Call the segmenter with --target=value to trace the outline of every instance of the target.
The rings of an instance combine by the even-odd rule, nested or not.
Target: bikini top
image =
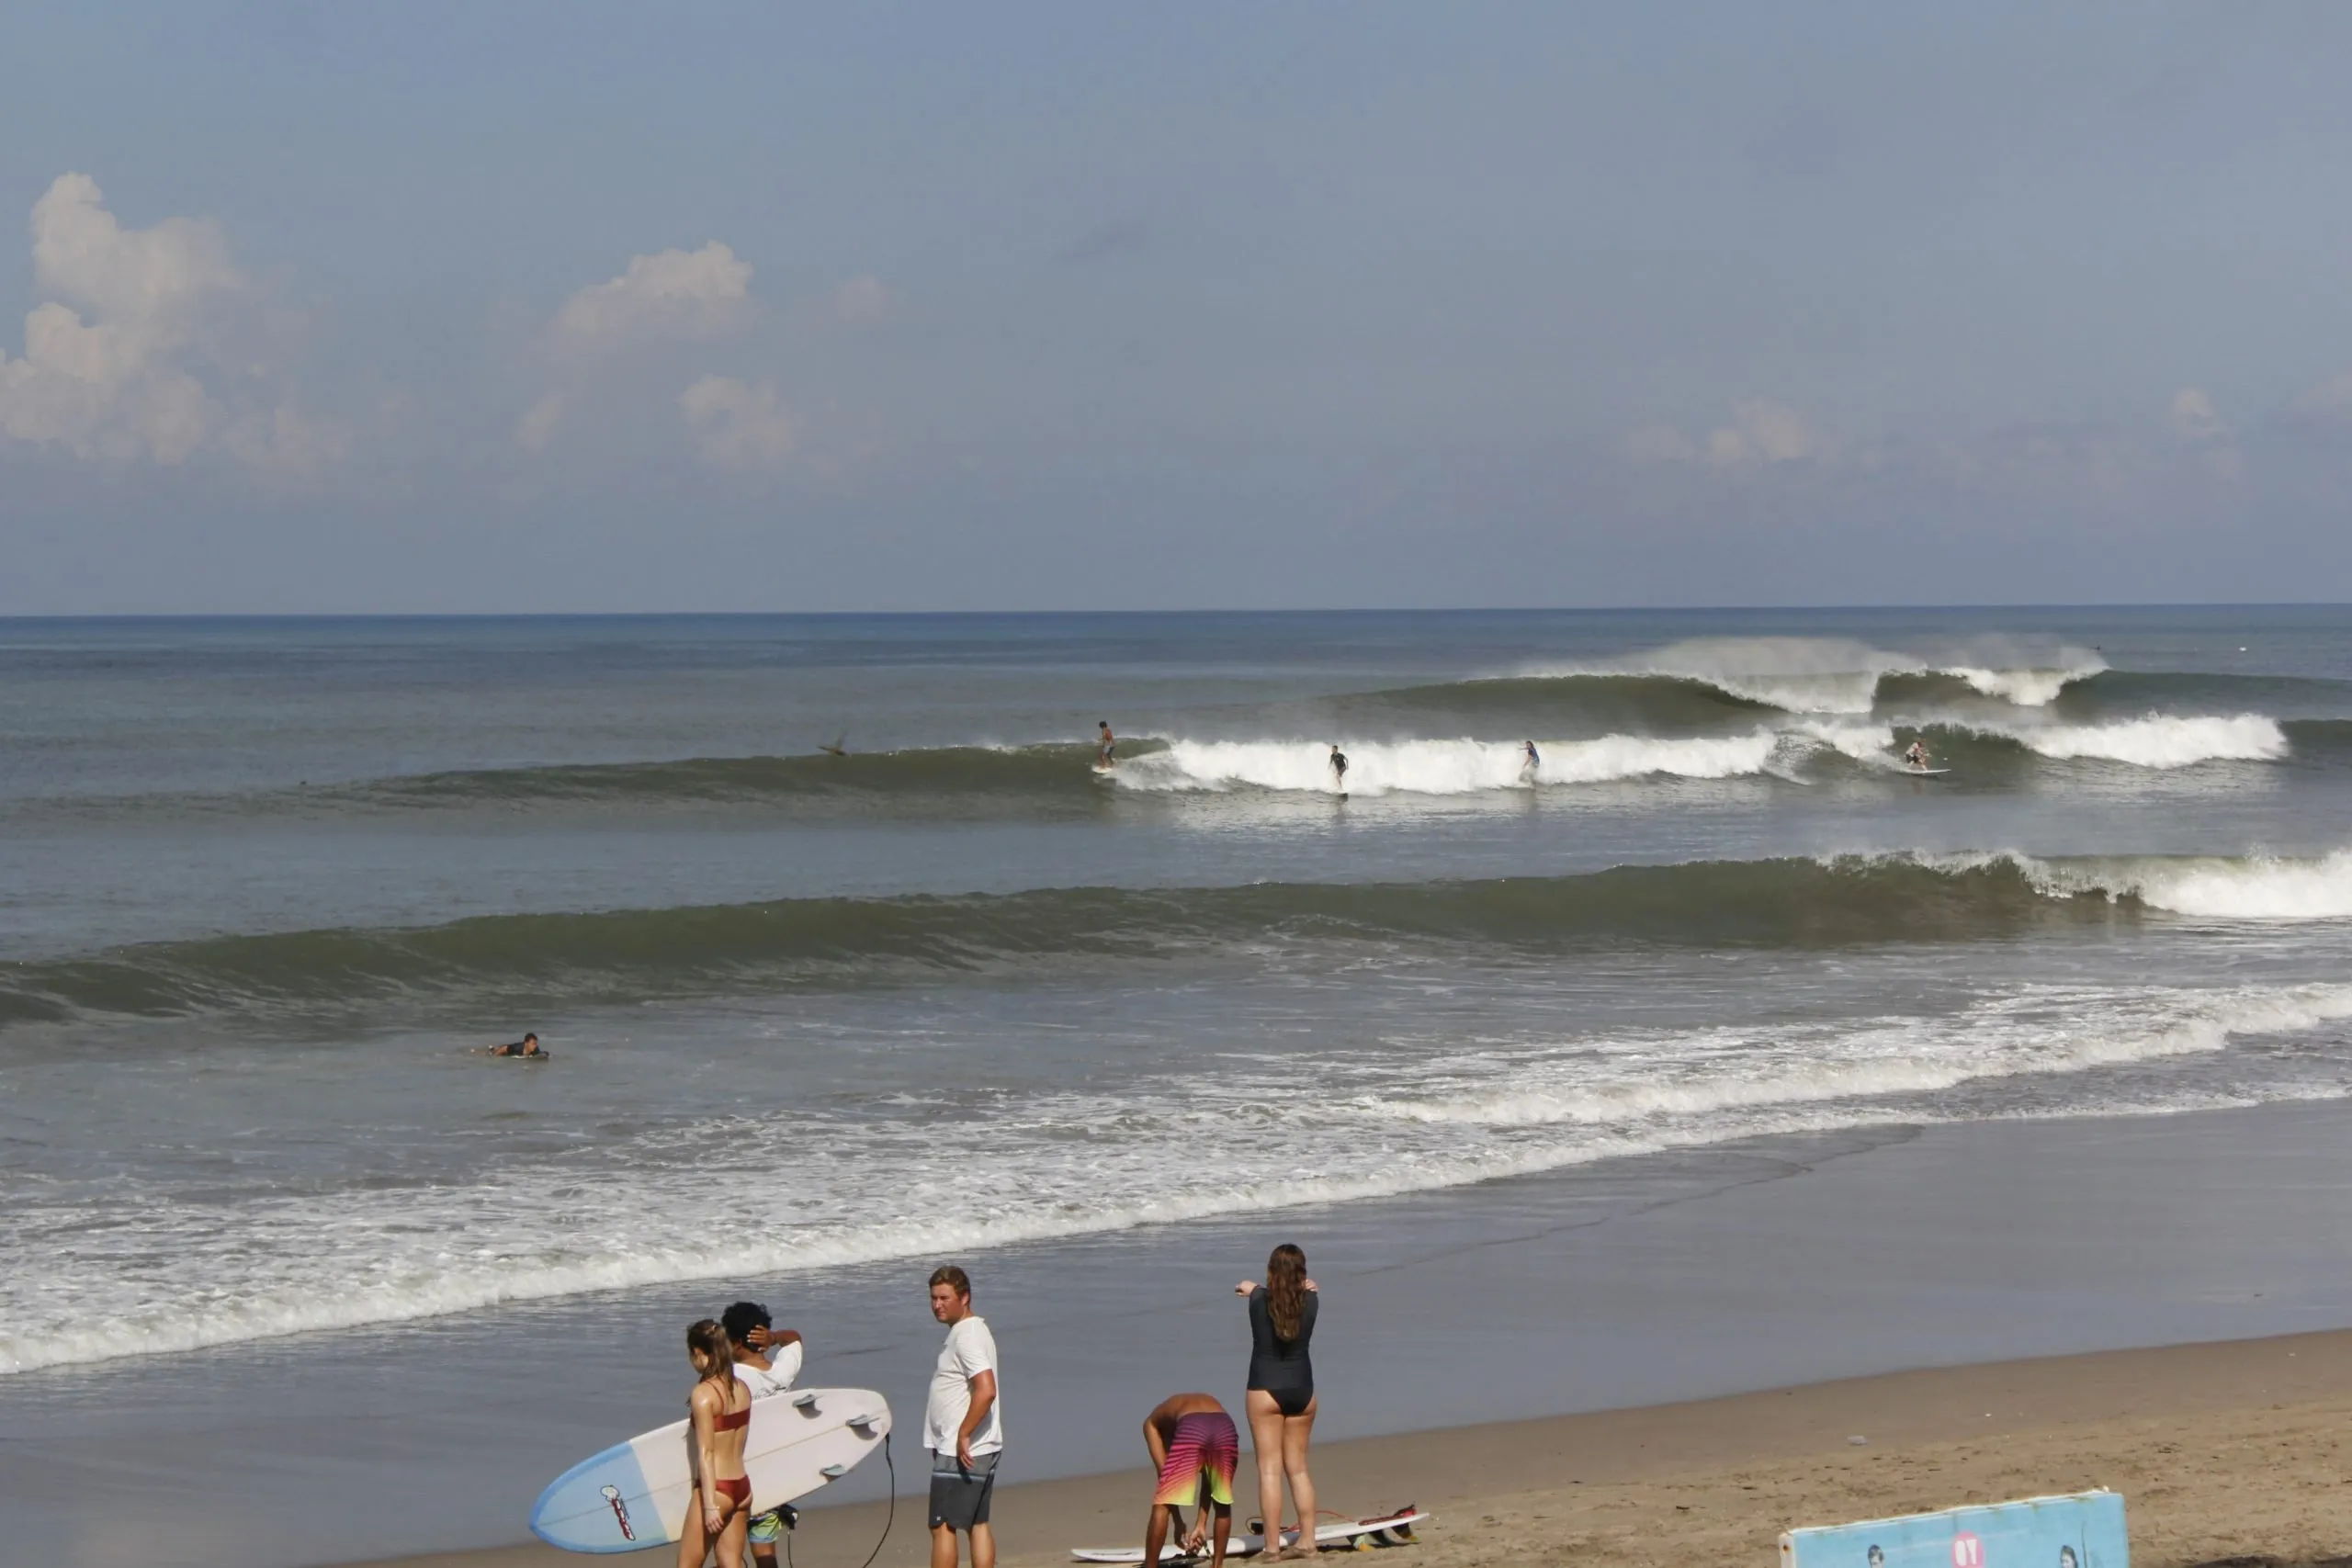
[[[714,1423],[714,1430],[726,1431],[747,1427],[751,1415],[748,1404],[743,1409],[730,1414],[721,1414]]]

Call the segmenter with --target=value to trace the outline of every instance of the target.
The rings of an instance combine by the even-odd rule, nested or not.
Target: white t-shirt
[[[741,1361],[735,1363],[736,1377],[746,1385],[753,1399],[788,1389],[799,1374],[803,1362],[803,1346],[797,1341],[779,1346],[772,1345],[764,1354],[771,1365],[769,1370],[763,1370]]]
[[[958,1433],[971,1405],[970,1380],[984,1371],[997,1371],[997,1349],[990,1331],[983,1319],[976,1314],[965,1317],[950,1328],[931,1383],[925,1418],[923,1447],[936,1452],[952,1455],[956,1450]],[[975,1456],[1002,1450],[1001,1383],[998,1398],[972,1436],[970,1448]]]

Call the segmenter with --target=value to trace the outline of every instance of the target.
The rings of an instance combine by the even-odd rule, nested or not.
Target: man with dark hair
[[[969,1534],[972,1568],[995,1568],[996,1551],[990,1519],[993,1485],[1002,1445],[995,1343],[986,1322],[972,1310],[970,1280],[963,1269],[951,1264],[935,1269],[930,1277],[930,1305],[935,1319],[950,1327],[932,1381],[925,1416],[924,1445],[933,1457],[928,1521],[932,1531],[931,1568],[957,1568],[957,1531]]]
[[[535,1032],[527,1032],[522,1040],[498,1045],[477,1048],[478,1053],[494,1056],[541,1059],[548,1055],[541,1047]]]
[[[771,1315],[762,1303],[740,1301],[727,1308],[720,1320],[734,1350],[736,1374],[754,1399],[788,1389],[801,1370],[804,1352],[803,1336],[793,1330],[773,1330]],[[797,1524],[797,1512],[787,1503],[752,1517],[747,1537],[755,1560],[765,1568],[774,1568],[782,1530]]]

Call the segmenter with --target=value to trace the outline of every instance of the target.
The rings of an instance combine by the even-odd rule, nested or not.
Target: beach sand
[[[1378,1560],[1396,1568],[1483,1568],[1486,1564],[1575,1563],[1591,1568],[1669,1568],[1745,1562],[1770,1568],[1781,1529],[2104,1486],[2124,1495],[2138,1568],[2236,1562],[2321,1563],[2352,1555],[2352,1330],[1901,1372],[1703,1401],[1331,1442],[1315,1450],[1314,1472],[1326,1506],[1362,1514],[1414,1503],[1436,1513],[1416,1546],[1390,1549]],[[1066,1562],[1069,1547],[1139,1541],[1148,1488],[1138,1436],[1133,1471],[1003,1487],[995,1505],[1002,1562],[1011,1568]],[[880,1504],[812,1510],[795,1540],[797,1568],[857,1568],[883,1523]],[[573,1559],[537,1545],[401,1559],[401,1568],[538,1568]],[[878,1563],[899,1568],[925,1561],[921,1496],[905,1499]],[[1238,1515],[1254,1511],[1255,1484],[1246,1472],[1238,1483]],[[902,1474],[921,1483],[920,1465],[901,1457]]]

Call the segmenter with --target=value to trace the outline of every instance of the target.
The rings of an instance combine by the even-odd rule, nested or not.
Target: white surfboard
[[[1317,1545],[1323,1551],[1344,1545],[1362,1551],[1374,1546],[1406,1544],[1414,1540],[1412,1526],[1430,1518],[1429,1513],[1408,1506],[1390,1514],[1362,1518],[1335,1520],[1320,1525],[1316,1531]],[[1071,1555],[1078,1562],[1110,1564],[1142,1564],[1144,1555],[1140,1545],[1119,1548],[1076,1549]],[[1255,1533],[1237,1533],[1228,1539],[1227,1557],[1255,1556],[1264,1550],[1264,1536]],[[1178,1543],[1171,1542],[1162,1547],[1161,1562],[1203,1561],[1209,1555],[1206,1547],[1198,1556],[1185,1552]],[[1287,1529],[1283,1535],[1285,1549],[1297,1544],[1298,1530]]]
[[[1941,776],[1952,771],[1949,768],[1919,768],[1907,766],[1899,770],[1909,776],[1923,777]]]
[[[694,1497],[689,1464],[690,1424],[683,1419],[641,1435],[578,1463],[547,1486],[532,1510],[529,1528],[539,1539],[565,1551],[601,1553],[638,1551],[679,1540]],[[754,1399],[746,1437],[745,1469],[752,1486],[752,1509],[764,1512],[831,1483],[881,1447],[892,1423],[888,1404],[877,1392],[852,1389],[796,1389]]]

